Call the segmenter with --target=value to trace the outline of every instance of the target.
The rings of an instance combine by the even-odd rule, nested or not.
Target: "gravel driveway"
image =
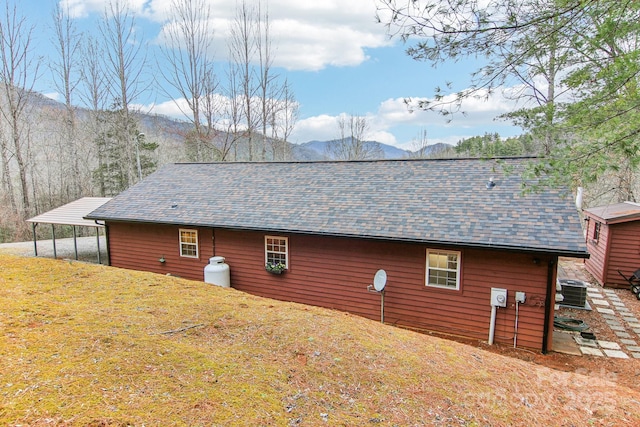
[[[79,260],[96,263],[98,262],[97,251],[97,243],[95,236],[77,238],[78,256]],[[34,244],[32,240],[27,242],[3,243],[0,244],[0,253],[8,253],[21,256],[34,256]],[[55,240],[57,258],[64,259],[75,259],[74,238],[62,238]],[[53,240],[39,240],[37,244],[38,257],[53,257]],[[102,264],[106,264],[107,260],[106,241],[104,236],[100,236],[100,254]]]

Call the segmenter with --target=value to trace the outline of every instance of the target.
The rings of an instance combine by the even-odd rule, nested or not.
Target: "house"
[[[618,269],[628,278],[634,271],[640,268],[640,204],[629,202],[624,202],[583,210],[586,223],[586,236],[587,248],[591,255],[585,262],[585,268],[603,286],[618,288],[629,288],[629,283],[618,273]]]
[[[486,340],[492,329],[495,342],[513,343],[517,331],[517,345],[544,351],[551,349],[557,262],[559,256],[588,257],[577,211],[559,189],[523,195],[521,173],[531,158],[508,159],[402,160],[335,162],[170,164],[86,216],[106,224],[111,265],[203,280],[203,270],[211,256],[223,256],[230,267],[232,287],[255,295],[342,310],[380,321],[381,296],[366,289],[379,269],[385,269],[388,279],[384,293],[384,323]],[[505,306],[492,310],[491,299],[492,288],[507,290]],[[287,268],[284,274],[274,275],[264,269],[267,262],[283,262]],[[515,291],[525,294],[526,301],[516,306]]]

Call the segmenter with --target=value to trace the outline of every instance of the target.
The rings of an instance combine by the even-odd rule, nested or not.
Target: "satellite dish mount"
[[[367,290],[370,292],[380,293],[381,297],[381,323],[384,323],[384,290],[386,285],[387,279],[387,275],[385,270],[381,269],[376,272],[374,276],[373,284],[368,285]]]

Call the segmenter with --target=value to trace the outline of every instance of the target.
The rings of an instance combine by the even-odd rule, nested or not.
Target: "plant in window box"
[[[265,269],[269,272],[275,274],[281,274],[286,270],[286,266],[285,264],[281,262],[275,263],[271,262],[267,262],[265,265]]]

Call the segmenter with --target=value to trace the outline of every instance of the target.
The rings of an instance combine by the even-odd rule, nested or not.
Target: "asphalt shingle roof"
[[[561,190],[554,189],[539,193],[522,195],[520,173],[528,159],[479,160],[474,158],[448,160],[399,160],[343,162],[246,163],[174,164],[167,165],[88,215],[90,219],[155,223],[329,235],[481,247],[508,248],[568,255],[585,256],[586,252],[579,217],[570,197],[564,197]],[[486,184],[492,176],[496,185],[489,190]]]

